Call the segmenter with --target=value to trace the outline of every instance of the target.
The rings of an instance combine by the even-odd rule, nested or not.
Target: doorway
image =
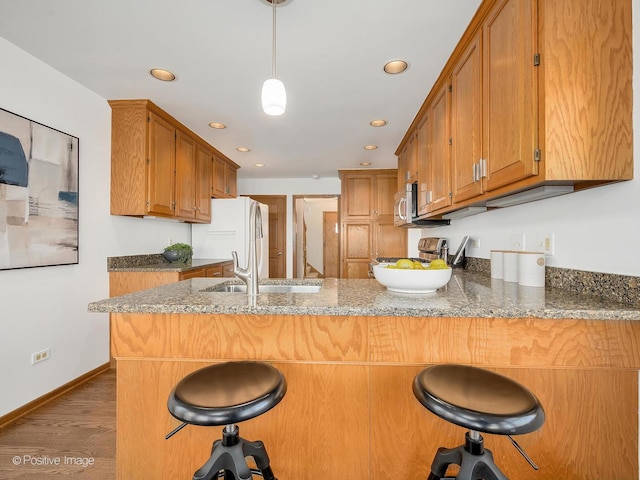
[[[338,195],[293,195],[294,248],[293,255],[293,278],[323,278],[339,276],[339,248]]]

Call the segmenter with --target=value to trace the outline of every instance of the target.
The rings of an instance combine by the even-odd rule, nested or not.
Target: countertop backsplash
[[[561,289],[576,293],[601,297],[631,305],[640,306],[640,277],[567,269],[547,266],[545,272],[545,286]],[[466,257],[466,270],[485,274],[490,276],[491,272],[489,259]]]

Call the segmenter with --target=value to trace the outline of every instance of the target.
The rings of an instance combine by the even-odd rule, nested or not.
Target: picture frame
[[[79,138],[47,126],[4,109],[0,108],[0,270],[75,264],[79,263],[78,249],[79,189]]]

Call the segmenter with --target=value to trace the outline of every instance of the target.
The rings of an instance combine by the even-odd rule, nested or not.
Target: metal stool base
[[[440,447],[437,452],[431,466],[431,471],[427,480],[442,480],[455,478],[455,480],[509,480],[497,466],[494,461],[493,456],[490,450],[484,449],[482,436],[476,435],[471,435],[469,431],[465,436],[466,444],[450,449]],[[456,477],[445,477],[447,469],[451,464],[460,466],[460,469]]]
[[[194,473],[193,480],[212,480],[220,478],[227,480],[252,480],[252,474],[260,475],[266,480],[277,480],[270,467],[270,461],[262,441],[251,442],[239,437],[239,428],[235,425],[225,427],[222,440],[216,440],[213,444],[210,457],[203,466]],[[253,458],[257,466],[257,470],[249,468],[246,460],[249,456]]]

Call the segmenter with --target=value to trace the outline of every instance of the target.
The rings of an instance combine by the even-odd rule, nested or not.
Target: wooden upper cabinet
[[[176,163],[175,146],[175,130],[173,126],[159,116],[149,111],[148,118],[149,131],[148,146],[149,152],[147,164],[148,194],[147,207],[145,213],[173,216],[175,204],[175,192],[174,188]],[[112,183],[115,173],[117,181],[121,181],[119,173],[112,170]],[[140,179],[131,179],[135,182]]]
[[[373,199],[375,208],[374,209],[374,215],[377,220],[389,220],[393,225],[394,205],[394,196],[396,192],[397,182],[397,174],[394,170],[393,173],[384,173],[375,176],[375,189]]]
[[[544,94],[540,102],[541,142],[541,166],[548,181],[571,179],[580,181],[602,183],[633,178],[632,83],[632,0],[554,0],[544,2],[540,12],[540,66],[543,70],[541,90]],[[567,22],[567,12],[571,12],[574,21]],[[639,7],[634,0],[633,7]]]
[[[428,212],[435,212],[451,204],[450,155],[450,135],[449,84],[443,86],[430,105],[429,112],[427,153],[428,185]]]
[[[184,219],[190,220],[195,218],[196,210],[196,177],[197,173],[196,166],[196,142],[184,132],[176,130],[176,171],[175,180],[176,202],[175,216]]]
[[[633,178],[631,0],[552,0],[485,0],[479,8],[398,148],[396,155],[405,155],[416,134],[418,144],[419,214],[428,216],[441,214],[472,205],[484,205],[489,200],[543,185],[568,185],[577,190]],[[450,129],[451,204],[439,207],[433,203],[440,196],[434,193],[430,184],[432,175],[447,177],[443,172],[434,173],[433,169],[446,166],[447,162],[435,162],[431,151],[423,153],[424,121],[430,141],[435,136],[444,137],[434,116],[447,82],[451,84]],[[571,12],[572,21],[567,21],[567,12]]]
[[[208,222],[211,220],[211,193],[213,162],[213,155],[210,149],[199,142],[196,146],[196,190],[195,195],[196,219]]]
[[[237,197],[237,165],[218,156],[215,156],[213,163],[213,171],[211,196],[215,198],[233,198]]]
[[[213,156],[216,150],[168,114],[148,100],[109,100],[112,110],[111,201],[111,214],[116,215],[145,216],[150,215],[173,218],[196,223],[210,222],[210,208]]]
[[[535,152],[537,145],[537,106],[534,101],[536,88],[534,66],[533,4],[533,0],[499,0],[492,8],[483,25],[483,49],[484,53],[483,74],[483,157],[487,162],[481,168],[486,190],[490,191],[538,173]]]
[[[357,174],[346,174],[341,178],[343,195],[342,198],[342,219],[368,219],[372,217],[375,211],[374,204],[374,177],[371,175]]]
[[[452,87],[451,108],[451,135],[452,139],[451,158],[452,202],[458,202],[483,194],[481,178],[482,158],[482,83],[481,46],[482,38],[480,34],[476,34],[453,68],[451,83]]]
[[[430,171],[428,154],[429,126],[429,118],[428,114],[424,114],[417,126],[416,136],[417,150],[418,182],[417,197],[417,216],[427,215],[430,199]]]
[[[343,187],[342,219],[393,219],[394,197],[398,187],[397,170],[378,170],[375,174],[364,171],[352,171],[348,173],[341,172],[341,179]]]

